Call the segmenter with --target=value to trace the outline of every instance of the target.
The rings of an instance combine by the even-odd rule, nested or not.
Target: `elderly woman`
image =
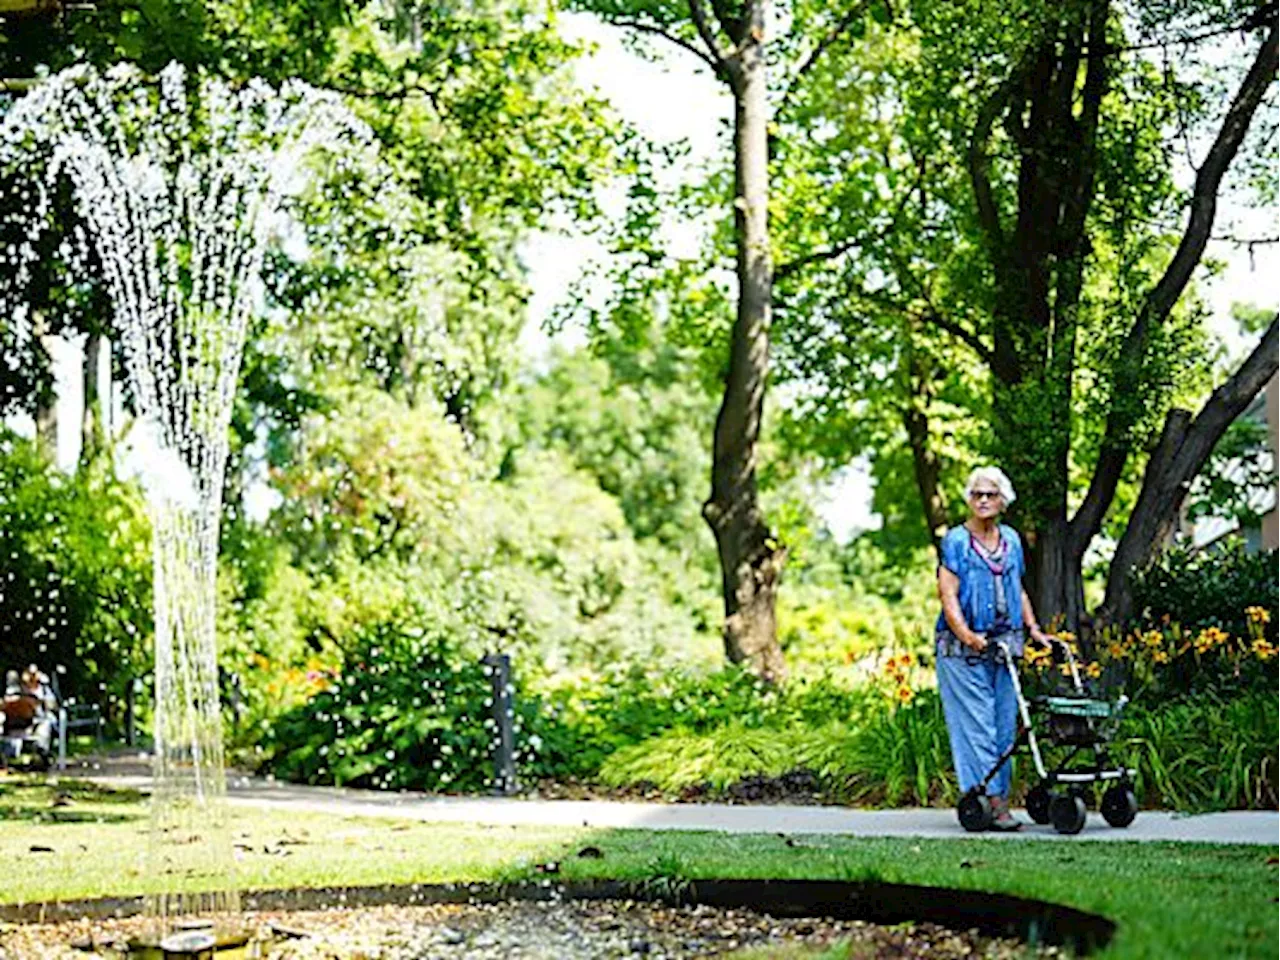
[[[949,530],[941,542],[937,580],[942,609],[936,628],[938,684],[951,742],[953,759],[962,794],[978,787],[1000,757],[1014,745],[1018,712],[1012,680],[1006,667],[995,655],[1001,643],[1014,657],[1022,656],[1025,632],[1040,644],[1049,642],[1037,624],[1031,602],[1022,584],[1025,562],[1021,539],[1014,529],[998,522],[1001,514],[1016,498],[1006,474],[994,467],[980,467],[971,473],[964,489],[971,516],[961,525]],[[991,828],[1002,832],[1021,829],[1009,810],[1010,765],[1007,759],[985,788],[992,812]]]

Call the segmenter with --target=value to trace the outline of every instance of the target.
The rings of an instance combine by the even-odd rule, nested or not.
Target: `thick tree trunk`
[[[1207,461],[1221,436],[1277,371],[1277,323],[1273,321],[1255,350],[1228,381],[1216,390],[1193,421],[1188,411],[1176,409],[1169,411],[1160,439],[1147,464],[1140,494],[1110,565],[1105,599],[1100,615],[1110,622],[1123,622],[1132,612],[1131,573],[1146,566],[1158,554],[1182,506],[1191,482]]]
[[[711,497],[704,506],[704,515],[716,538],[721,566],[725,609],[724,642],[727,657],[734,662],[744,662],[769,681],[783,680],[785,668],[776,628],[775,595],[786,552],[770,531],[759,505],[756,481],[757,449],[767,377],[773,275],[768,228],[768,109],[764,36],[767,3],[753,1],[730,74],[735,103],[735,218],[739,296],[724,396],[715,427]]]
[[[1019,496],[1012,518],[1029,543],[1028,591],[1040,619],[1078,629],[1083,606],[1083,590],[1079,560],[1068,521],[1071,416],[1078,316],[1087,248],[1085,225],[1093,197],[1097,159],[1096,138],[1100,107],[1108,85],[1105,42],[1109,0],[1090,0],[1087,17],[1063,16],[1024,57],[980,112],[969,152],[970,175],[998,291],[993,327],[993,423],[1000,465],[1011,475]],[[1018,149],[1015,215],[1003,219],[990,178],[987,144],[998,120]]]
[[[89,463],[101,449],[103,444],[103,429],[99,371],[103,339],[100,333],[92,333],[87,338],[85,347],[82,372],[83,397],[84,403],[81,434],[80,461],[82,465]]]

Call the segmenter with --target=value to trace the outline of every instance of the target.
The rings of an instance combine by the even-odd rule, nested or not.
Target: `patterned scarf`
[[[969,531],[971,545],[977,554],[983,561],[991,573],[997,577],[1001,577],[1004,571],[1004,566],[1008,553],[1007,544],[1001,534],[995,551],[989,551],[976,537],[973,532]]]

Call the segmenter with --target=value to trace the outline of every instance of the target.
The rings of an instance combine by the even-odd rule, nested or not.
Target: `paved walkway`
[[[868,837],[960,838],[966,836],[951,809],[864,810],[836,807],[653,803],[602,801],[536,800],[513,798],[466,798],[295,785],[233,774],[227,784],[231,804],[290,811],[489,825],[712,831],[738,833],[834,834]],[[1123,830],[1110,829],[1098,813],[1090,812],[1084,832],[1076,837],[1062,837],[1050,827],[1031,824],[1023,811],[1018,814],[1027,826],[1013,835],[987,834],[982,836],[1024,840],[1179,841],[1276,845],[1280,842],[1280,816],[1274,811],[1238,811],[1188,816],[1143,810],[1133,825]],[[100,778],[122,786],[149,789],[151,779],[137,768],[111,764],[68,772]]]

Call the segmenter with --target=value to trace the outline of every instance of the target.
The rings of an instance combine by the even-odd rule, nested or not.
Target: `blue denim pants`
[[[1014,686],[1006,664],[990,655],[990,646],[987,655],[939,655],[936,660],[938,684],[949,735],[954,765],[962,793],[979,784],[995,764],[996,760],[1013,744],[1017,732],[1018,709]],[[986,787],[988,796],[1007,798],[1010,790],[1011,762],[1007,760]]]

